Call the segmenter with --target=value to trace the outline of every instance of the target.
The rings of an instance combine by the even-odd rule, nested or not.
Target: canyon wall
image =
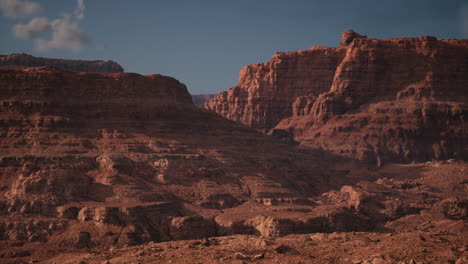
[[[71,256],[90,253],[103,254],[142,244],[152,245],[163,241],[200,239],[204,241],[188,241],[183,250],[212,246],[217,247],[214,236],[253,235],[271,241],[289,234],[367,231],[409,233],[421,236],[421,230],[430,230],[433,234],[449,231],[454,240],[463,238],[463,223],[466,219],[466,182],[468,170],[466,163],[453,161],[406,165],[391,165],[380,170],[371,170],[345,158],[306,148],[297,147],[220,116],[208,110],[194,105],[185,85],[173,78],[156,74],[146,76],[130,73],[85,73],[47,67],[0,68],[0,263],[57,262],[56,255],[63,254],[68,262]],[[384,105],[370,105],[362,121],[358,112],[354,118],[335,116],[318,120],[332,125],[347,119],[351,127],[358,125],[381,128],[383,124],[403,126],[408,119],[396,118],[407,114],[391,101]],[[454,122],[443,115],[459,115],[448,103],[434,104],[427,105],[411,104],[424,121],[437,119],[448,127]],[[306,129],[310,115],[303,103],[295,103],[290,110],[294,116],[287,122],[298,129],[302,123]],[[330,131],[331,135],[350,134],[350,129],[341,125]],[[302,97],[304,102],[320,101],[322,94]],[[276,128],[276,136],[297,131]],[[453,242],[441,241],[447,249],[453,249]],[[315,137],[331,137],[324,131]],[[399,136],[400,131],[383,130]],[[413,135],[401,134],[411,139]]]
[[[81,72],[100,72],[104,73],[121,72],[125,72],[121,65],[113,61],[109,61],[95,60],[91,61],[83,60],[55,59],[49,58],[35,57],[27,54],[21,53],[23,54],[0,55],[0,68],[10,68],[26,66],[33,67],[46,66],[55,67]]]
[[[250,126],[262,132],[266,132],[275,126],[282,119],[288,117],[292,114],[292,102],[299,96],[305,95],[316,96],[329,90],[332,83],[336,68],[345,55],[346,50],[342,48],[313,47],[309,50],[294,52],[277,52],[268,63],[262,63],[246,66],[241,69],[237,86],[221,93],[206,104],[206,108],[216,112],[223,116]]]
[[[439,40],[433,37],[383,39],[371,39],[350,30],[342,34],[342,42],[339,47],[314,47],[304,51],[276,53],[269,62],[246,66],[241,70],[238,85],[220,94],[204,106],[227,118],[244,123],[262,132],[292,138],[304,145],[372,163],[393,162],[405,162],[453,158],[468,159],[466,143],[468,139],[466,126],[468,74],[468,40]]]

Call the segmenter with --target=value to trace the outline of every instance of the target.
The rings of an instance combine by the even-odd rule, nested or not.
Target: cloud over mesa
[[[48,51],[64,47],[69,48],[75,51],[79,51],[88,44],[90,43],[90,39],[87,34],[80,30],[80,29],[76,23],[71,23],[66,19],[62,20],[58,18],[50,23],[52,30],[52,39],[48,40],[40,39],[36,40],[36,47],[41,51]]]
[[[28,39],[41,36],[48,33],[50,31],[51,27],[51,26],[47,18],[43,17],[39,17],[32,19],[29,23],[22,25],[24,24],[17,24],[13,27],[13,31],[16,38],[21,39]]]

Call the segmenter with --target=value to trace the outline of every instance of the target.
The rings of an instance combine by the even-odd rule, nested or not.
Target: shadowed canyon
[[[123,67],[112,61],[85,61],[38,58],[26,54],[0,55],[0,263],[356,263],[466,263],[468,258],[466,222],[468,215],[468,129],[466,124],[468,112],[468,39],[438,39],[431,37],[376,39],[346,30],[338,47],[313,47],[307,50],[276,53],[269,62],[243,66],[236,86],[217,95],[190,95],[186,86],[174,78],[158,74],[146,75],[124,72]]]

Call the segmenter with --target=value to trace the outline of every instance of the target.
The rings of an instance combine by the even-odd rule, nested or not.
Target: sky
[[[113,60],[122,65],[127,72],[134,72],[146,75],[157,73],[172,76],[184,83],[192,94],[207,93],[217,93],[236,85],[241,66],[268,61],[275,52],[307,49],[312,46],[337,46],[341,39],[341,32],[351,29],[374,38],[411,37],[428,35],[444,38],[468,38],[468,1],[460,0],[293,0],[170,0],[165,1],[153,0],[92,0],[0,0],[0,54],[23,53],[44,57],[91,60]]]

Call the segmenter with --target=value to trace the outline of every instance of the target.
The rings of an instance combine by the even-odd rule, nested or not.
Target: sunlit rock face
[[[245,124],[265,133],[277,133],[282,130],[303,145],[368,162],[381,164],[385,162],[405,162],[452,158],[467,159],[468,153],[464,143],[468,139],[466,125],[468,74],[468,40],[439,40],[433,37],[382,39],[372,39],[352,31],[343,32],[342,44],[338,47],[313,47],[308,50],[293,52],[278,52],[269,62],[246,66],[241,70],[238,85],[210,100],[205,107],[225,117]]]

